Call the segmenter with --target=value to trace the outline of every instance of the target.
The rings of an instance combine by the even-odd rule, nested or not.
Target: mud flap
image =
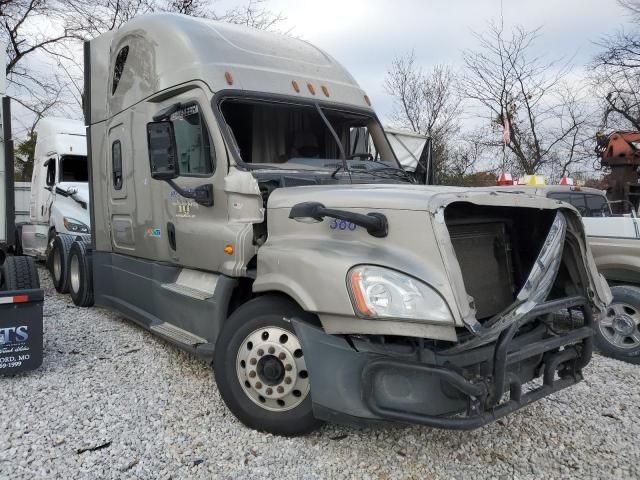
[[[40,289],[27,290],[7,291],[0,292],[0,375],[14,374],[36,369],[42,364],[43,354],[43,313],[44,291]]]

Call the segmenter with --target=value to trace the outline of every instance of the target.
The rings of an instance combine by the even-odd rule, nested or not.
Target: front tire
[[[250,301],[239,308],[226,320],[216,344],[214,359],[214,376],[221,395],[226,405],[239,420],[250,428],[285,436],[305,435],[322,425],[313,415],[310,385],[303,352],[289,320],[294,316],[303,319],[309,316],[297,305],[288,299],[272,296],[263,296]]]
[[[594,342],[597,348],[606,356],[632,363],[640,364],[640,289],[632,286],[615,286],[611,288],[613,300],[606,313],[598,322],[595,331]]]

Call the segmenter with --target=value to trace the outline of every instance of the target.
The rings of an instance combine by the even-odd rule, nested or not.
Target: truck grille
[[[492,223],[465,225],[453,225],[448,229],[461,268],[467,293],[474,298],[477,318],[481,319],[494,316],[514,301],[516,290],[511,254],[511,245],[505,223]]]
[[[463,202],[457,202],[448,206],[445,211],[445,220],[461,271],[467,293],[473,298],[477,319],[481,321],[488,319],[503,311],[513,303],[528,276],[548,234],[555,215],[555,211],[513,207],[495,207],[481,206]]]

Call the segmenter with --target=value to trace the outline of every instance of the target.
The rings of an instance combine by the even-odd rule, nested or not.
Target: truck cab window
[[[601,195],[589,194],[585,194],[588,213],[588,216],[593,217],[607,216],[611,216],[611,212],[607,201],[605,197]]]
[[[119,52],[116,58],[114,65],[114,69],[112,83],[112,95],[114,94],[117,88],[119,82],[121,78],[129,51],[129,47],[125,45]]]
[[[214,170],[213,164],[214,158],[214,152],[211,144],[211,140],[205,123],[199,110],[198,105],[192,104],[185,107],[171,115],[171,119],[174,129],[180,176],[200,176],[211,175]]]
[[[607,216],[611,215],[606,198],[602,195],[588,194],[573,192],[553,192],[547,196],[551,198],[569,203],[577,209],[583,217],[590,217]]]
[[[122,164],[122,159],[121,144],[119,140],[115,140],[112,145],[112,176],[113,188],[116,190],[121,190],[123,185]]]
[[[312,170],[334,170],[342,165],[340,147],[314,105],[239,99],[228,99],[221,103],[220,108],[229,128],[230,133],[243,163],[264,166],[273,166],[279,169]],[[389,146],[381,126],[375,117],[359,112],[323,107],[322,111],[339,138],[351,170],[370,171],[399,166]]]
[[[88,165],[86,156],[76,155],[64,155],[60,161],[60,182],[88,182]]]
[[[46,176],[46,185],[50,187],[56,184],[56,158],[51,158],[46,161],[45,165],[47,169]]]

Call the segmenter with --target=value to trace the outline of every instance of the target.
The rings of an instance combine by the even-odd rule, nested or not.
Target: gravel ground
[[[597,356],[586,370],[587,380],[480,430],[464,433],[417,427],[395,427],[362,429],[328,425],[308,437],[287,439],[245,429],[226,409],[213,382],[212,371],[205,363],[193,358],[116,315],[98,308],[77,309],[67,296],[55,294],[45,270],[39,270],[47,293],[45,308],[45,358],[40,370],[12,377],[0,377],[0,478],[236,478],[285,479],[363,478],[380,479],[405,478],[640,478],[640,367]]]

